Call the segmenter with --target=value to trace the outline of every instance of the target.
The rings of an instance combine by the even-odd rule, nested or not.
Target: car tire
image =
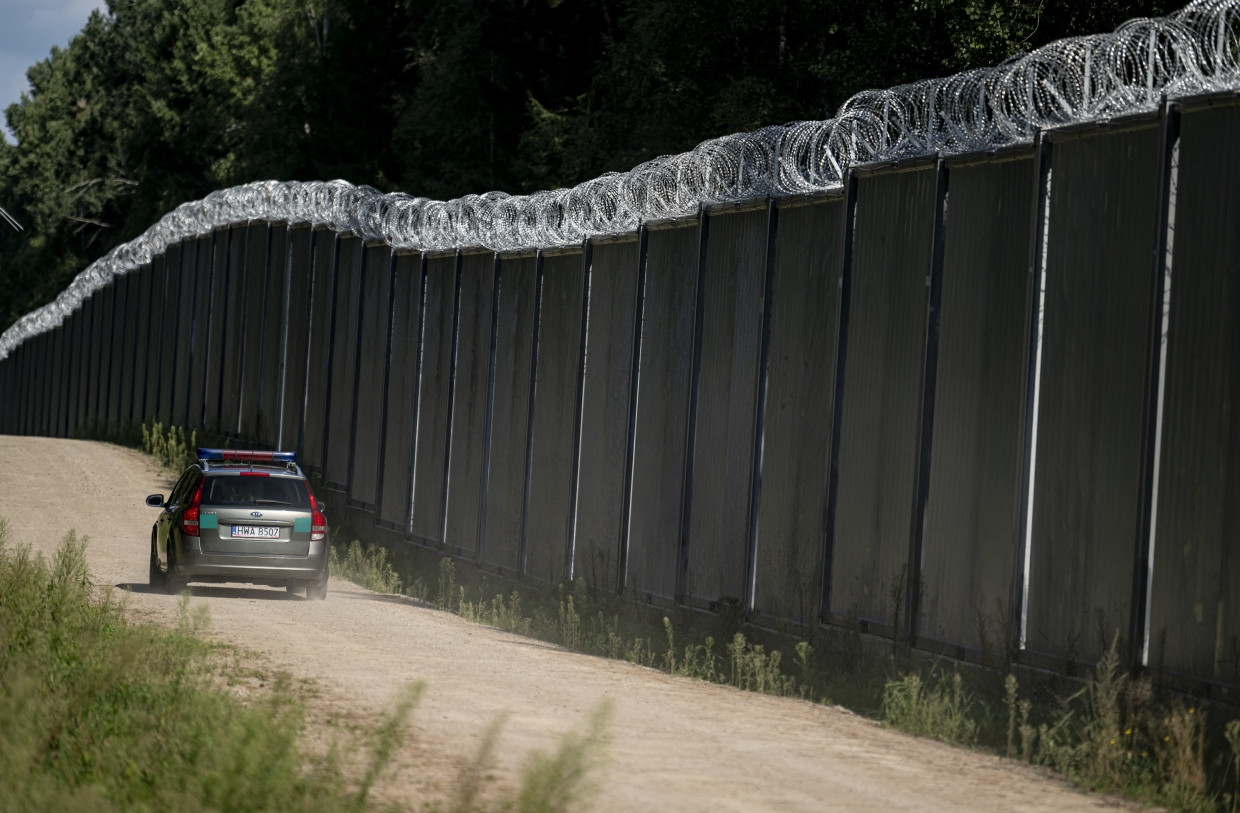
[[[156,552],[156,543],[154,533],[152,533],[150,552],[150,556],[148,582],[149,587],[159,589],[165,587],[165,573],[161,570]]]
[[[169,543],[168,550],[168,561],[167,572],[164,578],[164,587],[166,592],[171,595],[178,595],[186,589],[187,583],[182,574],[180,574],[176,566],[173,546]]]
[[[307,600],[323,600],[326,598],[329,573],[328,566],[325,564],[320,580],[305,586]]]

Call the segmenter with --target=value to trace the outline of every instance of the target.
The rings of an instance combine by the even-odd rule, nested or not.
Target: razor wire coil
[[[643,222],[692,215],[703,205],[771,196],[799,195],[838,189],[851,166],[932,154],[949,155],[1029,143],[1038,131],[1156,110],[1164,98],[1240,89],[1240,0],[1197,0],[1169,17],[1129,20],[1110,33],[1066,38],[990,67],[854,95],[828,120],[795,122],[706,140],[686,153],[658,157],[622,173],[608,173],[570,188],[515,195],[495,191],[440,201],[354,185],[343,180],[304,182],[263,181],[217,191],[201,200],[182,204],[137,238],[112,250],[79,274],[54,301],[21,317],[0,336],[0,360],[27,339],[56,327],[87,298],[117,277],[146,265],[172,245],[222,227],[254,220],[322,225],[402,249],[428,251],[480,248],[501,252],[574,245],[594,236],[631,232]]]

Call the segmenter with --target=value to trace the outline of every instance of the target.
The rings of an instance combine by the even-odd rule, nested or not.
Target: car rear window
[[[301,479],[267,476],[244,476],[237,474],[222,474],[208,477],[204,487],[202,500],[203,504],[222,507],[237,506],[264,505],[308,509],[309,503],[305,482]]]

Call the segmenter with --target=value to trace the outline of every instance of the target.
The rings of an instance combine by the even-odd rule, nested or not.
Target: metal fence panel
[[[16,396],[16,392],[13,383],[13,375],[15,360],[20,348],[16,348],[6,359],[0,361],[0,434],[14,434],[12,419]]]
[[[71,377],[73,373],[72,362],[72,330],[69,321],[73,318],[71,314],[58,329],[57,350],[59,361],[55,373],[57,381],[55,391],[54,435],[67,438],[68,434],[67,424],[69,409],[69,391]]]
[[[272,237],[271,225],[263,220],[250,223],[246,259],[246,279],[243,290],[244,298],[236,315],[242,322],[242,335],[240,389],[238,398],[239,412],[236,433],[246,444],[254,446],[258,435],[258,406],[262,377],[264,324],[269,318],[265,296],[269,272],[270,244]]]
[[[456,307],[457,258],[452,256],[425,259],[425,286],[420,344],[419,389],[415,396],[417,406],[412,454],[412,513],[409,526],[411,534],[423,542],[442,543],[444,539],[444,513],[447,477],[447,463],[451,409],[454,336],[453,327]]]
[[[379,520],[403,532],[407,529],[411,500],[411,475],[414,462],[413,436],[417,414],[419,393],[423,278],[421,254],[404,254],[397,257],[392,285],[390,356],[385,395],[382,464],[380,475],[381,488],[378,515]]]
[[[32,386],[33,394],[31,427],[34,435],[45,435],[49,424],[48,410],[50,399],[50,386],[51,380],[48,372],[52,351],[51,337],[47,332],[34,336],[30,340],[35,346],[36,367]]]
[[[56,372],[62,362],[57,355],[57,331],[53,330],[43,334],[46,348],[46,357],[43,369],[40,372],[43,402],[40,434],[46,436],[54,435],[56,406],[55,404]],[[99,428],[106,429],[106,403],[109,381],[105,376],[101,383],[101,406]],[[104,361],[110,364],[111,356],[110,351]]]
[[[357,353],[360,315],[361,279],[364,245],[363,240],[351,235],[342,235],[338,238],[335,295],[332,319],[329,383],[330,396],[325,424],[326,442],[324,473],[330,487],[346,493],[351,459],[351,431],[357,384]]]
[[[65,348],[66,344],[64,327],[61,325],[49,331],[48,341],[50,350],[48,368],[43,373],[48,379],[47,393],[48,400],[46,408],[47,416],[47,434],[54,437],[64,437],[62,421],[65,383],[65,370],[67,363],[65,356]]]
[[[162,319],[160,333],[152,340],[160,345],[160,368],[154,395],[148,393],[148,407],[158,421],[166,427],[171,426],[173,375],[180,362],[177,356],[177,339],[179,332],[179,307],[181,276],[181,246],[177,244],[168,247],[164,259],[163,270]]]
[[[137,349],[141,332],[146,328],[147,315],[139,310],[140,291],[142,284],[141,274],[146,270],[145,266],[130,272],[124,278],[124,284],[127,291],[122,326],[122,352],[118,386],[117,420],[120,427],[124,428],[132,422],[133,396],[133,383],[135,375],[135,369],[138,364]],[[68,355],[66,346],[64,360],[68,364]],[[63,412],[61,419],[63,435]]]
[[[26,343],[22,343],[14,352],[16,370],[15,375],[16,404],[14,426],[14,434],[27,434],[27,428],[25,422],[28,409],[27,402],[32,397],[28,382],[30,346]]]
[[[504,257],[499,260],[496,330],[493,343],[491,416],[484,498],[484,531],[481,560],[504,571],[515,573],[520,571],[524,560],[523,538],[524,500],[528,458],[534,333],[537,292],[537,257]]]
[[[535,354],[536,373],[531,434],[525,539],[526,559],[524,573],[547,583],[566,580],[572,534],[576,434],[577,430],[582,311],[585,282],[584,258],[581,252],[544,257],[541,272],[539,316]]]
[[[189,421],[188,397],[194,320],[197,266],[197,254],[193,240],[179,245],[179,263],[170,276],[169,285],[169,307],[176,320],[167,333],[167,340],[172,351],[172,360],[168,372],[169,424],[185,427]]]
[[[618,587],[622,535],[627,509],[625,501],[625,476],[628,453],[629,418],[639,266],[638,242],[634,240],[594,245],[591,251],[590,298],[586,345],[586,374],[584,383],[573,570],[573,578],[584,578],[588,586],[609,591]]]
[[[199,427],[203,421],[207,361],[211,354],[209,348],[212,285],[214,270],[214,236],[209,234],[198,238],[191,244],[195,259],[193,287],[194,309],[192,320],[189,356],[189,376],[186,400],[186,425],[192,427]]]
[[[139,281],[134,275],[138,272],[132,271],[120,280],[120,288],[123,293],[123,308],[118,311],[118,347],[117,366],[113,376],[115,381],[114,406],[113,416],[116,428],[121,431],[126,430],[130,424],[130,414],[132,399],[132,384],[135,361],[134,355],[139,324],[137,307]]]
[[[1240,499],[1240,357],[1240,229],[1240,162],[1235,161],[1235,145],[1240,142],[1240,105],[1184,111],[1181,121],[1169,322],[1165,337],[1166,377],[1150,621],[1150,665],[1194,678],[1240,686]]]
[[[761,345],[766,263],[767,210],[760,209],[738,213],[710,214],[705,261],[703,309],[699,314],[701,345],[690,501],[690,517],[685,594],[708,602],[723,598],[743,600],[748,553],[758,370]]]
[[[64,377],[63,372],[67,362],[64,352],[64,330],[63,325],[48,331],[48,343],[50,348],[49,363],[43,374],[48,380],[47,425],[46,434],[54,437],[63,435],[60,422],[63,402]]]
[[[1031,155],[1019,159],[954,167],[950,171],[950,213],[947,217],[932,453],[923,547],[923,600],[919,636],[978,650],[1001,652],[1007,644],[1013,569],[1021,533],[1025,385],[1028,336],[1030,231],[1033,221],[1035,171]]]
[[[1046,255],[1046,288],[1029,563],[1026,641],[1029,650],[1070,660],[1094,661],[1106,649],[1114,632],[1124,637],[1129,625],[1140,501],[1151,284],[1158,213],[1159,129],[1153,125],[1133,131],[1054,141]]]
[[[361,316],[356,361],[353,367],[356,373],[348,490],[350,504],[373,509],[377,501],[385,379],[388,362],[393,257],[391,247],[381,244],[366,248],[359,289],[362,300],[354,305]]]
[[[40,434],[47,437],[53,433],[55,408],[54,391],[56,380],[55,372],[60,363],[56,355],[56,338],[55,331],[47,331],[42,336],[46,350],[46,355],[40,374],[40,384],[42,403],[40,419]],[[107,378],[101,381],[101,399],[106,405],[107,385]],[[105,428],[104,417],[105,412],[101,409],[99,423],[100,429]],[[110,363],[110,352],[105,360]]]
[[[80,372],[79,397],[75,407],[77,411],[77,435],[82,436],[91,431],[94,377],[97,369],[98,336],[102,320],[102,298],[95,294],[83,301],[82,310],[87,313],[83,323],[80,357],[83,368]],[[39,370],[42,363],[42,346],[36,344],[30,360],[34,363],[31,380],[32,398],[27,424],[29,433],[37,433],[39,409]]]
[[[20,413],[19,401],[21,393],[19,372],[22,350],[19,345],[0,366],[0,384],[3,388],[0,392],[0,426],[5,434],[19,434],[18,417]]]
[[[313,285],[313,229],[301,223],[289,228],[288,295],[284,366],[284,374],[280,384],[280,430],[276,441],[277,449],[302,449],[301,430],[305,397],[311,325],[309,312]]]
[[[482,486],[485,470],[488,383],[490,372],[490,353],[495,286],[494,256],[489,254],[472,254],[463,256],[459,283],[457,327],[454,356],[455,364],[454,392],[451,416],[451,436],[445,543],[457,552],[470,557],[477,556],[483,507]]]
[[[285,298],[289,229],[286,224],[272,223],[270,230],[261,336],[261,356],[254,437],[263,448],[275,448],[279,442],[278,435],[281,405],[281,373],[284,363],[282,352],[282,341],[287,319],[287,303]]]
[[[303,400],[304,410],[301,454],[309,466],[322,473],[327,442],[327,403],[330,390],[330,369],[332,354],[332,318],[336,293],[336,272],[340,237],[325,227],[316,227],[313,232],[312,283],[310,310],[310,331],[306,364],[307,378]]]
[[[97,432],[101,421],[101,394],[105,389],[103,382],[107,374],[107,364],[110,358],[109,347],[113,317],[114,291],[115,285],[111,283],[94,292],[92,297],[97,304],[92,326],[92,345],[90,349],[89,360],[90,366],[86,424],[89,432]]]
[[[168,322],[166,300],[167,268],[167,255],[161,255],[152,259],[151,268],[149,311],[151,315],[146,345],[146,361],[144,391],[141,418],[143,423],[159,421],[159,397],[163,381],[162,376],[163,366],[169,361],[166,342],[164,338]]]
[[[26,401],[29,396],[29,389],[26,383],[26,376],[28,367],[26,360],[29,353],[29,348],[26,343],[22,343],[14,351],[12,356],[14,369],[13,380],[14,399],[12,432],[19,435],[25,434]]]
[[[81,308],[68,314],[61,327],[65,334],[64,344],[65,366],[62,373],[64,401],[60,415],[66,437],[72,437],[76,426],[76,405],[79,394],[80,363],[79,356],[82,313]],[[27,393],[25,389],[25,356],[23,355],[20,363],[15,363],[14,384],[15,388],[14,397],[15,407],[13,415],[15,431],[24,431],[21,421],[24,417],[24,399]],[[20,351],[24,344],[15,351]]]
[[[154,277],[154,269],[152,265],[146,265],[131,274],[137,295],[137,304],[135,326],[134,362],[132,376],[130,406],[127,419],[135,424],[141,424],[146,420],[145,403],[145,391],[148,368],[151,364],[150,351],[150,338],[154,316],[151,297]]]
[[[31,417],[31,434],[44,435],[50,422],[48,412],[50,397],[50,379],[48,372],[52,351],[51,335],[43,333],[29,339],[35,344],[34,358],[35,362],[35,370],[32,382],[33,395]]]
[[[844,206],[839,198],[808,205],[779,208],[774,257],[768,370],[756,560],[754,608],[760,620],[766,618],[808,626],[814,622],[820,609],[831,426],[835,381],[835,354],[843,248]]]
[[[680,561],[683,485],[693,345],[693,316],[695,308],[699,227],[693,226],[649,231],[646,262],[638,388],[626,581],[626,587],[637,593],[666,600],[675,598]]]
[[[241,378],[244,343],[244,317],[248,274],[254,270],[249,267],[250,243],[255,231],[244,224],[230,227],[231,234],[228,243],[228,272],[222,306],[215,314],[216,323],[221,327],[222,369],[219,391],[218,424],[210,428],[230,436],[236,435],[240,417],[242,382]]]
[[[232,326],[225,316],[230,277],[239,272],[233,266],[233,242],[240,238],[235,229],[218,229],[213,235],[214,240],[211,289],[207,313],[207,354],[204,369],[204,426],[211,431],[219,431],[221,423],[223,387],[228,334]]]
[[[93,299],[88,298],[83,300],[80,307],[75,313],[75,320],[72,356],[69,414],[68,419],[69,437],[79,437],[83,424],[83,413],[86,396],[86,389],[92,314],[94,309]],[[29,419],[29,408],[27,408],[23,430],[30,433]],[[30,370],[31,356],[28,354],[26,362],[28,374]]]
[[[123,277],[116,277],[108,287],[110,291],[110,301],[108,305],[108,317],[103,327],[100,379],[98,396],[97,423],[98,431],[105,433],[115,430],[114,412],[115,408],[113,394],[119,390],[119,365],[120,347],[122,339],[120,324],[124,315],[124,304],[122,284]],[[49,412],[48,433],[54,433],[54,410]],[[49,364],[57,364],[59,360],[49,356]],[[53,368],[49,367],[49,376]],[[49,399],[52,391],[49,387]]]
[[[114,281],[113,317],[110,324],[108,374],[104,381],[102,421],[105,429],[108,433],[115,433],[119,427],[119,399],[127,329],[125,321],[129,286],[128,276],[118,276]],[[49,429],[49,434],[57,435],[55,422],[56,396],[53,394],[52,411],[53,422]],[[53,360],[54,365],[53,370],[58,370],[64,362],[58,348]]]
[[[838,495],[831,560],[829,611],[863,619],[875,630],[898,631],[906,591],[914,504],[928,286],[932,257],[936,174],[933,167],[859,178],[858,182],[856,222],[849,317],[838,460]]]

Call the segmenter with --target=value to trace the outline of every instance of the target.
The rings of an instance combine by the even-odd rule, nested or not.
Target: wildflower
[[[1132,728],[1126,728],[1124,732],[1124,736],[1131,736],[1132,732]]]

